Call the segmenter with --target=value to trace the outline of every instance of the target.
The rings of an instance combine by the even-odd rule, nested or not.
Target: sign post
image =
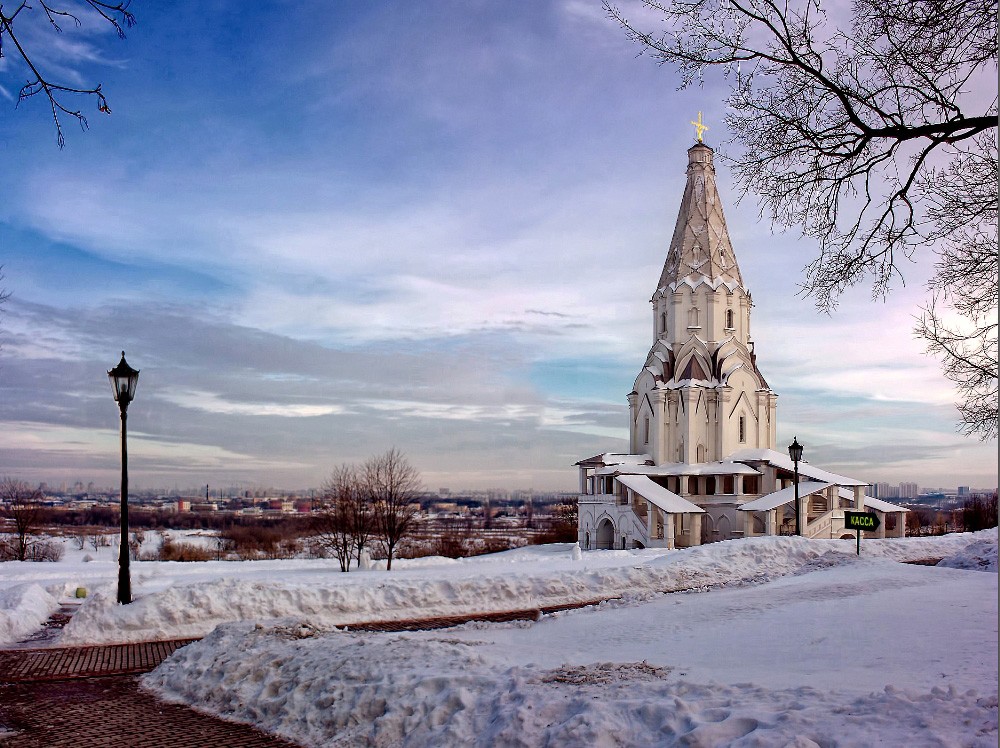
[[[860,556],[861,534],[865,531],[874,531],[878,529],[881,523],[879,518],[875,512],[867,512],[845,511],[845,528],[855,530],[857,535],[857,555]]]

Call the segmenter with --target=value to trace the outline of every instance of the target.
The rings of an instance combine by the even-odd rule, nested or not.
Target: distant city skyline
[[[890,488],[889,496],[896,498],[911,498],[921,494],[936,493],[979,493],[997,491],[997,486],[956,485],[952,486],[923,486],[910,482],[902,482],[898,484],[876,482],[871,485],[883,499],[888,495],[882,493],[882,487],[886,486]],[[477,487],[433,487],[424,485],[424,493],[442,496],[456,496],[498,493],[513,496],[567,494],[575,494],[574,490],[545,490],[532,488],[495,486]],[[238,497],[245,494],[256,495],[265,495],[269,492],[296,493],[304,497],[316,493],[322,486],[302,486],[282,488],[262,485],[228,486],[224,485],[214,486],[208,483],[209,498]],[[51,493],[62,493],[69,494],[83,492],[101,494],[119,492],[119,485],[98,485],[92,482],[85,484],[81,481],[53,483],[40,480],[39,485],[44,487]],[[130,493],[188,497],[205,496],[205,486],[192,485],[184,486],[141,486],[130,486]],[[903,496],[903,490],[909,486],[915,487],[912,496]]]
[[[119,467],[118,414],[105,375],[123,351],[141,375],[129,416],[130,477],[133,487],[182,484],[318,486],[338,463],[359,462],[396,445],[432,487],[575,490],[576,461],[609,449],[627,451],[627,397],[650,344],[650,297],[665,259],[680,200],[694,120],[702,111],[706,143],[724,152],[723,80],[679,92],[673,71],[641,57],[595,0],[512,3],[217,4],[208,23],[201,4],[183,2],[134,8],[139,23],[122,42],[99,26],[68,27],[48,53],[57,68],[103,84],[114,115],[91,113],[88,132],[66,126],[67,148],[58,150],[46,104],[36,97],[13,107],[21,75],[9,58],[0,72],[0,146],[4,159],[0,213],[0,287],[12,293],[0,320],[0,474],[51,484],[78,478],[116,486]],[[720,154],[718,179],[733,245],[755,303],[752,331],[761,371],[778,398],[778,445],[800,439],[809,462],[871,482],[996,486],[996,446],[956,434],[955,392],[911,333],[935,258],[927,253],[899,262],[904,277],[885,301],[871,301],[868,287],[851,288],[830,317],[798,295],[803,267],[818,250],[793,232],[773,235],[750,195],[740,203]]]

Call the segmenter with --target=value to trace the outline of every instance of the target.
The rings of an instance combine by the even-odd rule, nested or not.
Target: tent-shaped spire
[[[716,280],[743,286],[742,278],[730,240],[720,198],[717,190],[712,148],[700,142],[688,149],[687,181],[669,251],[657,288],[661,291],[689,277],[694,283],[704,277],[715,285]]]

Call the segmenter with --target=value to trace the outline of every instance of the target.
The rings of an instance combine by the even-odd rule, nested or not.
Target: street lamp
[[[121,534],[119,561],[119,571],[117,599],[120,604],[127,604],[131,602],[129,563],[128,524],[128,492],[126,423],[127,419],[127,407],[134,398],[139,371],[131,368],[126,361],[124,351],[122,351],[122,357],[117,366],[107,373],[112,386],[114,399],[119,404],[121,420],[121,450],[122,462],[121,485],[121,510],[120,514]]]
[[[793,442],[788,448],[789,455],[794,463],[794,491],[795,513],[795,535],[801,535],[800,516],[799,487],[799,463],[802,458],[803,450],[803,446],[797,442],[797,437],[793,437]]]

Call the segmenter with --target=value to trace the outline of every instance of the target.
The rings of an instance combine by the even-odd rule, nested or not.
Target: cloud
[[[218,25],[205,25],[197,5],[150,6],[140,14],[141,49],[124,72],[95,59],[117,84],[115,116],[61,153],[23,117],[0,120],[5,149],[0,245],[12,291],[2,334],[0,422],[36,430],[39,470],[113,470],[113,459],[82,437],[88,430],[111,433],[117,416],[104,376],[123,348],[143,374],[130,417],[144,440],[179,446],[150,455],[141,479],[315,483],[338,461],[363,459],[395,442],[439,485],[575,486],[573,463],[582,456],[627,448],[625,397],[652,341],[649,299],[663,262],[679,204],[693,117],[701,109],[721,140],[721,87],[677,92],[671,73],[643,59],[594,3],[442,4],[219,6]],[[863,446],[888,440],[903,446],[891,465],[903,465],[906,446],[945,475],[961,475],[990,450],[954,447],[950,388],[908,333],[930,259],[906,268],[908,284],[881,306],[852,291],[833,317],[817,316],[795,286],[816,247],[789,234],[773,236],[748,204],[737,206],[731,176],[720,162],[717,171],[736,252],[755,299],[753,327],[760,367],[779,396],[779,431],[799,429],[819,457],[844,461],[843,472],[868,469]],[[182,455],[203,446],[209,462]],[[927,457],[935,439],[948,457]],[[88,30],[78,38],[97,45],[103,39]]]

